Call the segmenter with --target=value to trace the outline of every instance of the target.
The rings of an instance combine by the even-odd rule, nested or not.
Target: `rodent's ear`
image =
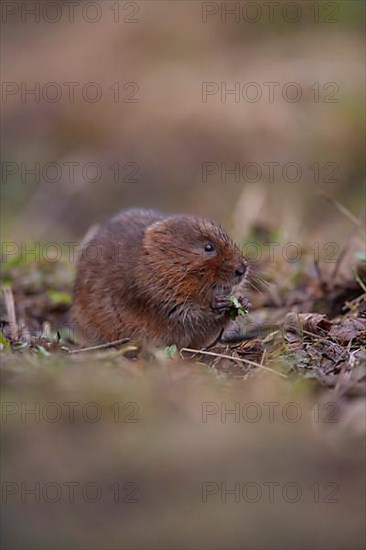
[[[162,236],[168,236],[170,232],[169,232],[167,227],[166,220],[162,220],[155,222],[151,225],[145,230],[144,243],[146,244],[150,243],[152,244],[156,242],[157,237],[160,237],[160,242]]]

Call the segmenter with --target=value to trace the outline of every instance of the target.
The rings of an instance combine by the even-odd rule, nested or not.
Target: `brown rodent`
[[[99,228],[97,232],[85,246],[79,259],[74,294],[72,315],[82,341],[88,345],[113,341],[126,337],[151,341],[158,345],[176,345],[180,347],[202,347],[210,344],[217,339],[229,320],[228,313],[231,306],[227,298],[244,278],[247,265],[238,248],[218,224],[189,214],[170,215],[151,210],[131,209],[121,211]]]

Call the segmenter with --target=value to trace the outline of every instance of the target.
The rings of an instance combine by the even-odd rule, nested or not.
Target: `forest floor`
[[[363,395],[365,388],[365,379],[362,367],[366,360],[366,263],[360,251],[353,268],[339,275],[339,263],[332,264],[332,269],[322,274],[318,263],[304,264],[296,267],[275,264],[262,276],[261,266],[254,265],[247,283],[247,296],[250,302],[250,310],[245,319],[238,317],[231,332],[242,336],[227,344],[219,343],[207,350],[183,351],[179,353],[175,346],[161,350],[150,350],[151,359],[158,357],[173,361],[188,357],[191,363],[206,364],[209,370],[244,380],[266,370],[283,377],[301,377],[314,380],[319,386],[330,389],[336,395]],[[33,363],[37,357],[69,358],[81,352],[88,360],[103,357],[103,350],[107,357],[127,358],[130,363],[148,359],[149,353],[133,342],[81,349],[74,341],[69,314],[72,299],[73,265],[60,261],[56,262],[25,260],[20,254],[4,265],[1,318],[1,350],[5,361],[11,357],[32,358]]]

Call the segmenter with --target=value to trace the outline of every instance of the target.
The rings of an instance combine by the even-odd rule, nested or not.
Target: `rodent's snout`
[[[247,270],[247,262],[243,261],[237,266],[237,267],[235,271],[235,276],[238,278],[239,282],[241,281],[245,274]]]

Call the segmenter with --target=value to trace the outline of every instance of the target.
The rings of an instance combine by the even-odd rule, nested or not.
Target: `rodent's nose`
[[[247,264],[242,264],[236,269],[235,274],[237,277],[242,278],[246,271],[247,266],[245,265]]]

